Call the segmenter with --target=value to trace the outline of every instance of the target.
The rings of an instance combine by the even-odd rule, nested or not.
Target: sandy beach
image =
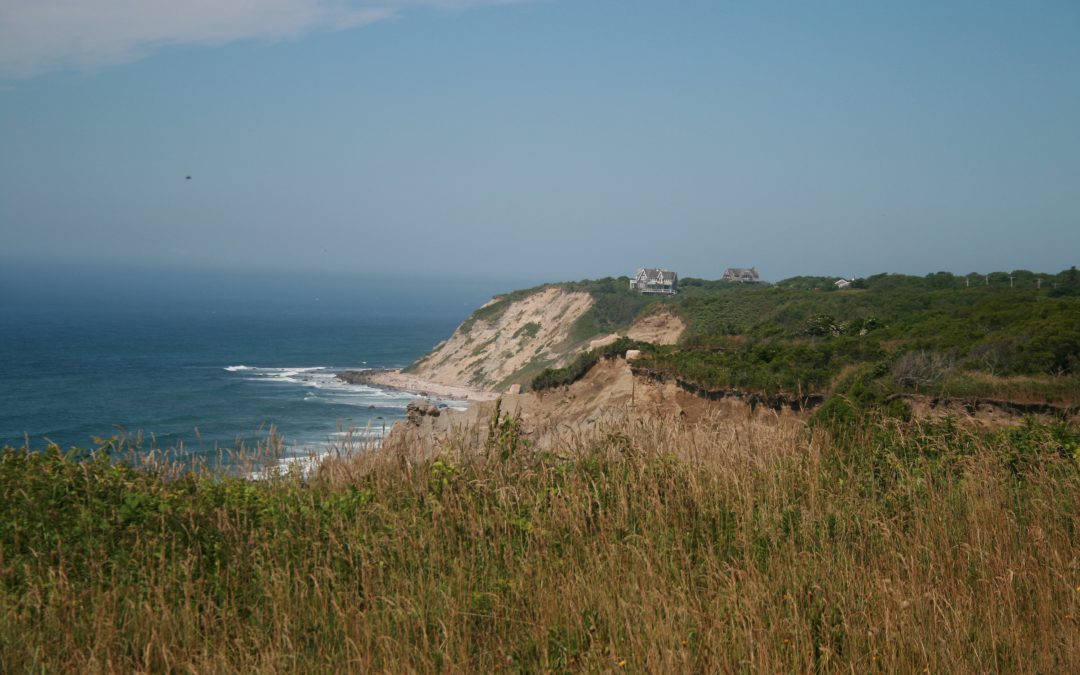
[[[339,378],[347,382],[367,385],[411,393],[421,396],[464,401],[492,401],[500,396],[496,393],[477,390],[469,387],[449,385],[432,382],[411,374],[404,373],[399,370],[372,370],[370,371],[350,371],[338,374]]]

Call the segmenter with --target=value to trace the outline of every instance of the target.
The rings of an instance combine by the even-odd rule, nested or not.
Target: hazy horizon
[[[268,313],[298,316],[357,314],[402,318],[424,316],[462,320],[494,295],[547,283],[573,282],[591,278],[629,276],[634,270],[595,274],[581,278],[493,277],[382,275],[374,278],[357,272],[321,273],[299,270],[232,270],[134,265],[102,267],[90,265],[55,265],[20,262],[5,264],[5,274],[0,280],[0,310],[9,312],[13,310],[53,312],[60,311],[82,316],[132,316],[147,312],[192,315],[222,314],[264,316]],[[1013,273],[1018,270],[934,270],[963,276],[969,274]],[[717,279],[720,275],[700,276],[679,272],[682,277]],[[1033,270],[1029,272],[1053,275],[1065,270]],[[764,275],[762,281],[777,282],[785,280]],[[883,270],[873,274],[903,272]],[[810,274],[824,277],[840,275]]]
[[[664,266],[689,277],[718,278],[726,267],[757,267],[768,280],[794,276],[1030,270],[1055,272],[1077,263],[1080,233],[1080,5],[1069,1],[1022,5],[1002,2],[914,3],[753,3],[562,0],[279,0],[267,5],[233,2],[189,6],[92,0],[76,6],[51,0],[0,0],[0,265],[50,270],[59,284],[66,268],[167,270],[179,278],[204,274],[236,280],[285,274],[307,279],[411,279],[420,294],[449,283],[462,302],[489,289],[630,273],[640,266]],[[72,273],[71,285],[94,277]]]

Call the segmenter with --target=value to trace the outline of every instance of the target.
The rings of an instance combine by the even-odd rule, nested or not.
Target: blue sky
[[[1080,260],[1080,2],[773,2],[561,0],[502,2],[475,0],[227,0],[170,4],[153,0],[0,0],[0,263],[271,273],[556,280],[628,274],[641,265],[662,265],[692,276],[717,278],[726,266],[756,266],[771,280],[794,275],[1031,269],[1055,272]]]

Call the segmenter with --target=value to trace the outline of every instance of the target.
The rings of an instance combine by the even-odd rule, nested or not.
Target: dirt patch
[[[688,392],[673,382],[661,382],[634,376],[627,362],[622,358],[601,361],[581,380],[569,386],[537,393],[508,394],[501,397],[500,405],[502,413],[519,414],[531,441],[542,447],[549,447],[567,433],[585,433],[608,422],[646,417],[676,420],[686,424],[712,423],[718,420],[756,420],[773,425],[804,425],[805,415],[788,410],[776,411],[763,406],[754,407],[740,399],[708,400]],[[429,453],[467,434],[469,442],[480,442],[494,411],[494,401],[474,403],[465,411],[449,411],[438,417],[424,418],[419,426],[396,425],[392,433],[394,440],[406,436],[408,441]]]
[[[1065,421],[1071,423],[1080,423],[1080,409],[1074,406],[1059,406],[1047,403],[1025,403],[987,399],[934,397],[904,394],[894,397],[907,401],[910,405],[914,416],[923,419],[939,420],[948,417],[958,420],[962,423],[985,429],[994,429],[1019,425],[1029,416],[1043,422]]]
[[[618,340],[620,336],[617,334],[609,334],[598,338],[593,339],[587,346],[587,350],[590,350],[605,346]]]
[[[626,336],[632,339],[662,345],[668,345],[675,344],[684,332],[686,327],[684,322],[678,317],[667,311],[659,311],[637,319],[628,331]]]

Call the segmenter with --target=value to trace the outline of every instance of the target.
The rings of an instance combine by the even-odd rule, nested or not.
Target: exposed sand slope
[[[567,432],[584,432],[605,422],[632,416],[657,416],[662,419],[677,419],[689,423],[755,418],[774,424],[803,425],[804,416],[788,411],[777,413],[761,405],[755,413],[747,403],[734,399],[711,401],[690,394],[673,383],[659,383],[642,378],[634,378],[625,359],[601,361],[585,378],[567,387],[538,393],[530,392],[500,397],[502,413],[519,413],[531,441],[545,448]],[[494,402],[473,403],[466,411],[446,411],[438,417],[423,418],[419,425],[400,422],[393,428],[391,441],[398,441],[427,453],[437,452],[454,438],[463,435],[484,435],[494,409]]]
[[[725,428],[747,423],[786,428],[800,428],[805,425],[806,413],[784,409],[778,412],[763,404],[753,408],[744,400],[733,398],[710,400],[689,393],[673,382],[659,382],[633,375],[626,361],[622,358],[602,361],[581,380],[569,386],[547,391],[500,396],[503,414],[520,413],[524,429],[530,442],[541,448],[556,449],[560,439],[587,434],[612,422],[627,420],[656,419],[692,425],[701,424]],[[388,442],[427,456],[465,445],[482,448],[495,405],[494,401],[474,402],[466,411],[445,410],[437,417],[421,417],[418,423],[399,422],[394,427]],[[927,400],[913,400],[914,411],[919,418],[935,418],[948,415],[966,425],[984,428],[998,428],[1022,424],[1025,416],[993,406],[982,406],[973,411],[954,402],[937,407]],[[1044,416],[1044,420],[1051,421],[1056,417]]]
[[[571,327],[594,303],[589,293],[563,290],[559,288],[546,288],[509,304],[505,311],[490,319],[480,319],[462,324],[449,339],[416,364],[409,373],[426,382],[455,386],[464,386],[485,391],[500,391],[524,368],[531,364],[530,370],[538,371],[544,365],[562,365],[575,351],[562,346],[567,340]]]
[[[610,344],[623,336],[639,341],[662,345],[671,345],[677,343],[686,327],[681,318],[664,309],[639,317],[625,333],[611,333],[595,338],[588,344],[587,349],[594,349]]]
[[[675,344],[685,330],[685,323],[678,317],[668,311],[661,310],[642,317],[638,318],[627,332],[629,338],[640,341],[663,345]]]

